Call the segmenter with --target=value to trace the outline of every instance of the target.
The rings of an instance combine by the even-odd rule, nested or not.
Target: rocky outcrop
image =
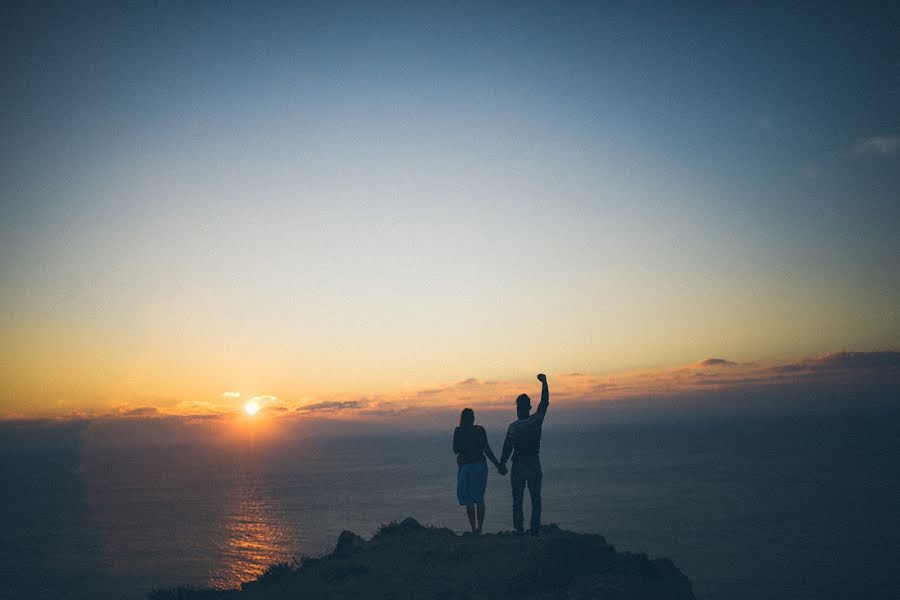
[[[343,598],[405,598],[483,599],[494,598],[649,600],[688,600],[694,598],[689,579],[668,559],[649,559],[645,554],[619,552],[601,536],[575,533],[551,525],[543,527],[538,538],[507,533],[461,536],[448,529],[421,526],[414,518],[384,526],[368,541],[348,531],[342,532],[334,553],[318,558],[308,558],[295,565],[276,565],[255,581],[245,583],[239,591],[199,591],[177,590],[154,592],[150,600],[230,599]]]

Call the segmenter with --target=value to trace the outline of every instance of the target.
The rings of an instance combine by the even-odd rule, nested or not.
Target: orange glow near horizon
[[[211,420],[233,423],[239,436],[256,435],[283,420],[323,418],[358,421],[404,418],[411,420],[428,420],[438,411],[473,406],[483,409],[507,409],[519,393],[539,394],[539,386],[531,376],[500,379],[470,378],[454,382],[409,384],[384,388],[362,395],[348,390],[333,394],[303,394],[292,389],[279,393],[247,393],[228,386],[225,391],[202,394],[191,400],[119,401],[93,410],[85,409],[68,411],[0,414],[5,419],[38,418],[184,418],[198,421]],[[636,398],[659,397],[753,385],[778,385],[801,381],[835,381],[880,368],[892,368],[900,355],[894,351],[843,352],[769,363],[739,362],[723,358],[707,358],[696,362],[665,368],[602,374],[586,372],[547,373],[555,406],[587,406]]]

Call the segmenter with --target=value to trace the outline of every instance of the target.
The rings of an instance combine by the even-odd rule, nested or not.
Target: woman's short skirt
[[[461,465],[458,470],[457,487],[457,496],[460,505],[468,505],[474,503],[483,503],[487,480],[487,476],[488,472],[486,463],[482,462],[476,462]]]

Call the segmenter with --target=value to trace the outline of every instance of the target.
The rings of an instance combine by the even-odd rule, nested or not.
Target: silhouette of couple
[[[532,510],[530,524],[530,532],[538,536],[540,528],[542,472],[539,457],[540,442],[543,422],[549,403],[548,385],[545,374],[540,374],[536,377],[542,384],[541,400],[534,414],[531,414],[531,400],[527,394],[520,394],[516,400],[517,420],[509,425],[504,442],[501,456],[498,461],[489,445],[484,427],[475,425],[474,411],[470,408],[462,410],[459,426],[454,430],[453,447],[458,462],[457,495],[460,505],[465,506],[472,531],[476,534],[481,534],[485,513],[484,495],[487,481],[486,456],[502,476],[509,472],[505,464],[512,454],[511,484],[513,501],[513,525],[518,534],[524,534],[523,503],[525,487],[529,490]]]

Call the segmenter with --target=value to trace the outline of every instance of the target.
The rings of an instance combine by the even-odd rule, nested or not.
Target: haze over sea
[[[322,436],[310,433],[289,442],[267,443],[251,440],[231,446],[103,439],[84,424],[2,424],[0,471],[5,490],[0,499],[2,541],[0,596],[30,598],[140,598],[154,588],[179,585],[232,587],[261,573],[269,563],[329,551],[343,528],[369,537],[379,524],[412,516],[426,523],[462,530],[466,520],[454,497],[455,463],[449,447],[453,422],[444,431]],[[896,598],[900,594],[897,499],[900,495],[900,417],[894,409],[748,417],[720,416],[575,426],[546,423],[543,444],[545,522],[579,531],[600,533],[619,548],[671,558],[692,579],[697,597],[705,600],[793,598]],[[491,472],[488,485],[486,530],[510,529],[509,480]],[[502,428],[487,428],[494,449],[502,444]]]

